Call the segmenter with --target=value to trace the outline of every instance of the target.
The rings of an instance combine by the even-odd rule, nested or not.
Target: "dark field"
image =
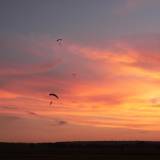
[[[160,142],[67,142],[59,143],[61,142],[57,143],[39,143],[35,144],[13,143],[0,143],[0,160],[73,160],[71,159],[80,160],[98,160],[102,159],[107,160],[139,160],[143,159],[148,160],[160,160]]]

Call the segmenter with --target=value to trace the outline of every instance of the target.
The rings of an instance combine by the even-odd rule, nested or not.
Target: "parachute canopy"
[[[62,39],[60,38],[56,40],[58,41],[56,42],[62,41]]]
[[[49,93],[49,96],[53,96],[57,98],[58,99],[59,99],[58,95],[57,95],[53,93]]]

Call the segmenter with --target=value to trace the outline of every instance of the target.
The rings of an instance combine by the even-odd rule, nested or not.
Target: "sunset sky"
[[[160,0],[0,0],[0,110],[0,141],[15,142],[48,142],[65,141],[98,140],[160,140]],[[48,95],[50,93],[56,93],[60,99]],[[59,38],[64,39],[60,44],[56,40]],[[54,102],[50,105],[50,101]]]

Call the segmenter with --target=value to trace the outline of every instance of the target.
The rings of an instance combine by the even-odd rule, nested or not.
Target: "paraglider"
[[[72,76],[75,77],[78,75],[76,73],[72,73]]]
[[[60,38],[56,40],[60,46],[60,44],[61,44],[63,39]]]
[[[53,96],[57,99],[59,99],[58,95],[57,95],[53,93],[49,93],[49,96]],[[53,103],[52,99],[49,104],[52,105]]]

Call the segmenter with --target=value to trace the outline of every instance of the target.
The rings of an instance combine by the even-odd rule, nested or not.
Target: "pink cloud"
[[[6,45],[0,47],[1,54],[5,51],[6,55],[0,55],[0,73],[1,77],[0,84],[1,88],[0,97],[1,97],[0,106],[16,106],[15,110],[1,108],[1,112],[9,114],[17,114],[31,118],[31,122],[35,123],[32,118],[38,118],[47,120],[54,116],[60,116],[62,120],[64,119],[68,122],[75,125],[88,125],[94,127],[107,127],[155,130],[157,122],[152,115],[150,124],[143,115],[145,106],[150,105],[150,100],[155,97],[159,97],[160,92],[158,92],[160,76],[158,76],[160,71],[159,64],[159,36],[149,36],[129,37],[112,41],[102,48],[94,46],[84,45],[66,40],[62,46],[57,46],[52,38],[43,37],[39,38],[35,37],[27,37],[19,38],[12,43],[13,39],[2,42]],[[53,100],[55,105],[49,106],[50,97],[47,94],[51,92],[55,92],[61,97],[59,101]],[[107,119],[99,120],[100,118],[96,117],[92,118],[88,117],[97,114],[101,116],[108,115],[114,118],[109,120]],[[138,122],[130,121],[131,116],[134,120],[138,118],[142,116]],[[116,119],[121,119],[121,116],[127,117],[125,121]],[[66,116],[67,113],[73,116],[73,119]],[[76,72],[76,77],[71,75]],[[12,63],[9,61],[12,56]],[[130,108],[137,108],[131,111]],[[139,112],[138,107],[142,109]],[[51,117],[47,116],[51,113]],[[51,122],[44,122],[48,124]],[[154,127],[152,129],[152,123]],[[154,114],[153,110],[151,113]],[[39,117],[35,115],[40,115]]]

